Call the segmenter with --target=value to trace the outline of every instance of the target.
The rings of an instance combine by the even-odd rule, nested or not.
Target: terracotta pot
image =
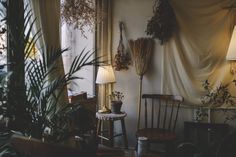
[[[117,114],[121,113],[120,108],[121,110],[122,102],[123,101],[111,101],[111,112]]]

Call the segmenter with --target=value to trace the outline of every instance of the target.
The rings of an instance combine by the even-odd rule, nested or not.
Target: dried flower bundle
[[[225,118],[224,123],[230,122],[232,121],[233,123],[236,119],[236,111],[229,108],[234,107],[235,107],[236,100],[236,97],[230,93],[230,91],[228,88],[232,82],[236,86],[236,80],[233,80],[233,81],[229,83],[225,84],[220,83],[220,85],[215,87],[212,87],[212,83],[211,85],[208,80],[205,80],[202,86],[204,89],[206,94],[201,97],[201,101],[204,106],[211,108],[215,108],[219,107],[219,108],[225,105],[226,108],[221,108],[221,110],[215,110],[218,112],[223,111],[224,116]]]
[[[109,96],[111,101],[122,101],[124,97],[124,94],[121,92],[117,91],[113,91]]]
[[[176,20],[175,15],[172,8],[169,3],[168,0],[156,0],[156,1],[153,8],[154,15],[148,22],[146,31],[147,35],[150,35],[154,37],[154,38],[158,38],[161,42],[161,44],[162,44],[168,40],[172,35],[174,31],[177,27],[177,23]]]
[[[114,62],[114,66],[116,71],[124,70],[128,70],[128,67],[131,63],[131,58],[129,53],[127,52],[125,52],[125,48],[123,42],[123,38],[122,34],[124,25],[123,22],[119,22],[120,34],[120,39],[119,44],[117,50],[117,54],[115,55]]]
[[[95,0],[64,0],[64,1],[61,6],[62,10],[61,8],[62,21],[67,23],[70,25],[74,25],[75,28],[81,30],[82,34],[84,35],[86,27],[89,26],[91,32],[93,30],[95,22],[96,22],[95,2]]]
[[[147,71],[149,66],[151,65],[151,61],[153,52],[154,44],[154,40],[151,38],[140,38],[136,40],[129,40],[129,44],[131,48],[133,59],[133,60],[135,64],[136,72],[139,76],[143,76]]]
[[[220,107],[220,106],[225,104],[233,106],[235,103],[235,97],[231,95],[231,94],[228,88],[229,84],[222,84],[222,83],[218,86],[214,88],[213,89],[207,79],[202,85],[206,93],[205,95],[201,97],[201,101],[204,106],[215,107]]]

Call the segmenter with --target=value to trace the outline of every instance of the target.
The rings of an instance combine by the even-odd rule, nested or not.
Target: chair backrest
[[[141,98],[145,101],[144,102],[141,106],[141,115],[144,116],[144,127],[147,128],[158,128],[170,131],[175,131],[176,124],[179,112],[180,105],[183,103],[184,99],[182,96],[169,95],[155,94],[143,94]]]

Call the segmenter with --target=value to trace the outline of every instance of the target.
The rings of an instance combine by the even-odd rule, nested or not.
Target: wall
[[[116,52],[119,41],[119,31],[118,22],[122,20],[125,24],[125,35],[124,43],[128,52],[127,40],[132,39],[136,39],[139,37],[146,37],[145,30],[148,19],[152,16],[152,8],[155,0],[113,0],[113,27],[112,50],[113,56]],[[123,92],[125,96],[124,103],[122,110],[126,111],[128,115],[126,119],[126,124],[127,128],[128,138],[130,146],[135,146],[135,135],[137,120],[138,89],[139,82],[138,77],[136,74],[134,66],[133,65],[126,71],[115,72],[117,81],[114,86],[114,90],[118,90]],[[143,83],[143,93],[161,93],[161,75],[160,77],[161,69],[161,60],[163,53],[163,46],[161,46],[158,40],[156,40],[154,58],[154,66],[144,78]],[[179,136],[183,136],[183,122],[192,120],[193,116],[193,109],[187,108],[181,108],[180,115],[177,126],[177,132]],[[121,140],[117,140],[117,145],[122,144]],[[222,122],[222,119],[218,118],[214,118],[221,122]],[[120,132],[120,127],[118,126],[115,128]]]
[[[145,31],[146,27],[147,21],[152,15],[152,7],[155,0],[117,0],[113,2],[113,40],[112,51],[115,55],[119,40],[119,31],[118,22],[123,21],[125,25],[125,33],[124,42],[125,46],[128,50],[127,40],[131,39],[135,39],[139,37],[146,37]],[[123,71],[115,72],[117,81],[114,88],[116,90],[122,91],[125,96],[124,103],[121,109],[127,112],[126,124],[129,143],[130,147],[135,145],[135,135],[137,120],[138,91],[139,79],[137,74],[136,74],[134,65],[131,65],[127,71]],[[159,75],[160,67],[158,66],[161,61],[159,59],[162,54],[162,47],[157,40],[155,45],[154,62],[154,68],[144,77],[143,82],[143,93],[160,93],[160,88],[161,76]],[[181,132],[183,125],[183,120],[191,120],[192,116],[192,110],[182,109],[180,115],[179,124],[177,130]],[[117,126],[117,131],[120,131],[119,126]],[[117,145],[121,144],[119,140]]]

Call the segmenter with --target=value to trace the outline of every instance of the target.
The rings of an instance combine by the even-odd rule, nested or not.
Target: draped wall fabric
[[[44,53],[50,53],[46,51],[45,52],[46,48],[53,48],[57,49],[61,48],[60,39],[60,0],[32,0],[31,3],[36,20],[37,20],[35,24],[37,30],[41,30],[42,36],[42,37],[38,42],[38,46],[39,44],[41,49],[42,47]],[[59,69],[58,67],[59,70],[57,74],[57,76],[48,76],[51,77],[56,77],[60,75],[64,75],[64,70],[63,65],[62,58],[57,62]],[[66,104],[68,101],[67,96],[67,92],[65,91],[61,100],[60,101],[61,104]]]
[[[103,61],[108,61],[109,64],[113,63],[112,62],[111,45],[111,38],[112,32],[111,34],[112,27],[111,23],[112,19],[112,10],[111,6],[112,2],[111,0],[96,0],[96,4],[97,16],[98,18],[102,18],[100,22],[97,23],[96,30],[96,42],[97,56],[101,56],[103,57]],[[109,95],[110,91],[111,93],[112,85],[108,85],[108,87],[106,91],[108,93],[104,93],[103,87],[102,89],[101,86],[98,86],[98,90],[97,88],[96,93],[98,96],[98,101],[100,105],[106,103],[107,105],[108,101],[107,98],[105,103],[105,96]]]
[[[174,35],[170,41],[165,44],[163,48],[164,50],[162,57],[162,72],[160,75],[162,76],[161,89],[162,93],[168,93],[179,94],[184,96],[189,105],[200,105],[200,98],[203,94],[202,82],[209,78],[210,82],[217,86],[220,82],[227,83],[233,80],[233,76],[229,73],[229,64],[225,58],[227,51],[232,31],[235,24],[235,9],[226,9],[225,7],[231,6],[234,2],[236,4],[235,0],[181,0],[169,0],[174,10],[177,20],[179,26],[178,30]],[[231,87],[232,92],[236,97],[236,86]]]

